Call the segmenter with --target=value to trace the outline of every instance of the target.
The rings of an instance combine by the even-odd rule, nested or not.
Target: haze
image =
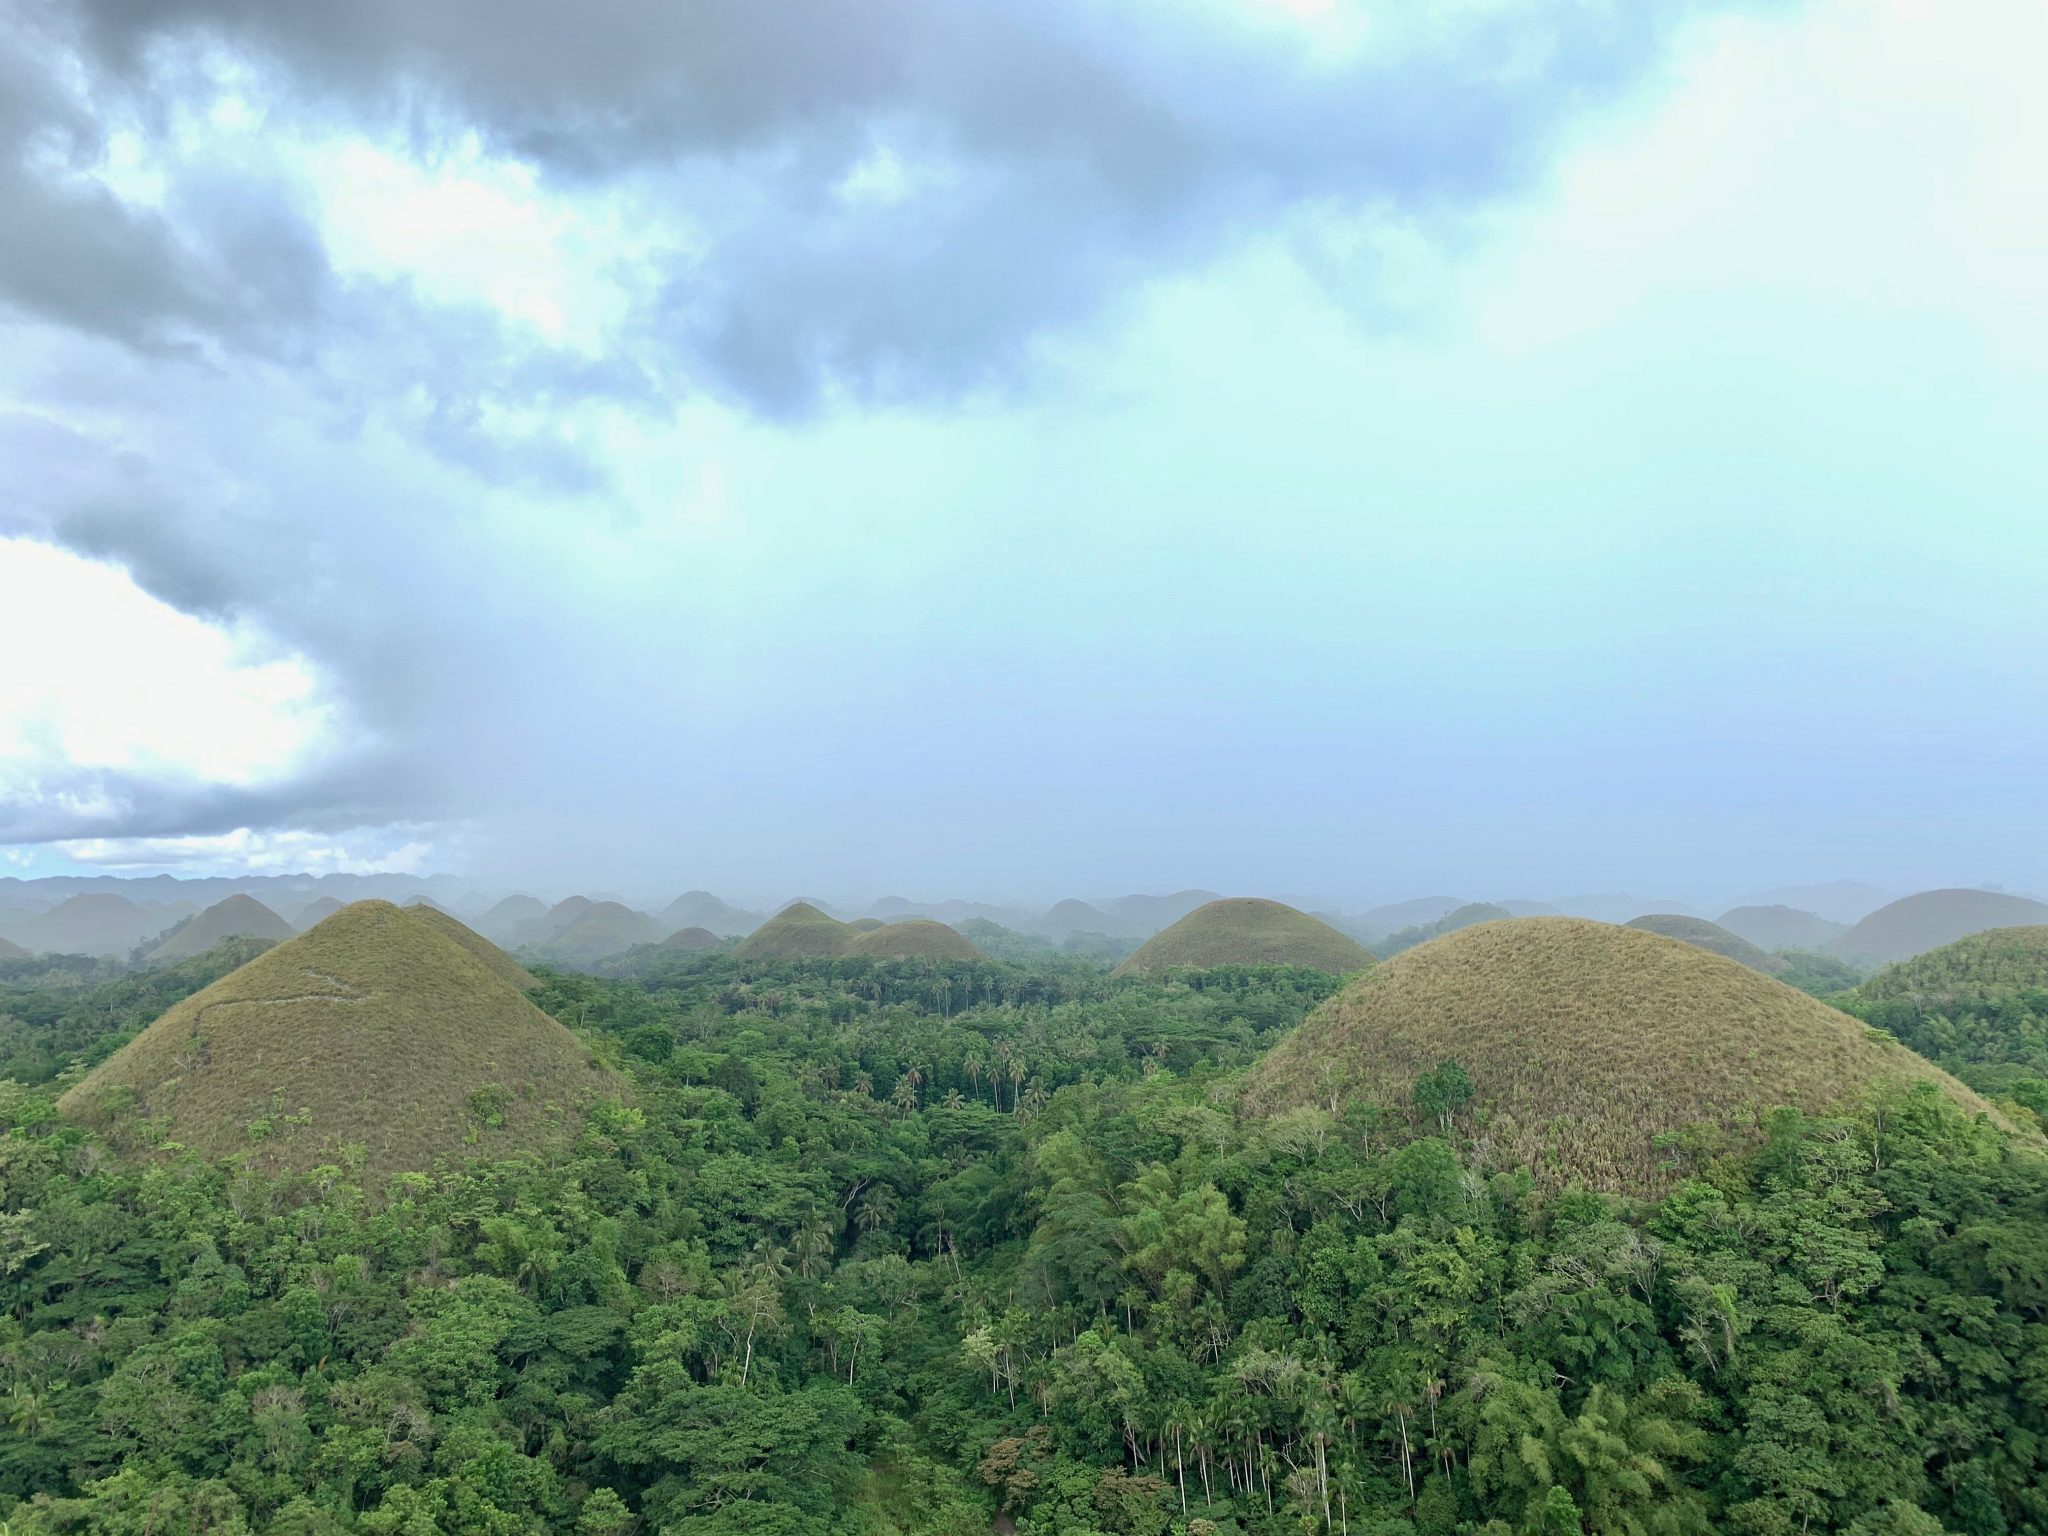
[[[1624,890],[1702,904],[1818,881],[2043,888],[2040,776],[2048,743],[2048,468],[2043,468],[2048,10],[2035,2],[1410,6],[988,4],[593,6],[575,50],[502,6],[297,8],[24,0],[0,20],[0,874],[444,871],[495,887],[1008,899],[1192,887],[1358,904],[1438,891],[1490,898]]]

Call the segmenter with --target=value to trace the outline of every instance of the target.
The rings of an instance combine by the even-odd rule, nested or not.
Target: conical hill
[[[618,1087],[572,1034],[522,996],[491,964],[454,939],[432,918],[378,900],[352,904],[308,932],[278,945],[172,1008],[61,1098],[60,1106],[126,1146],[178,1143],[213,1157],[243,1156],[262,1168],[305,1170],[358,1149],[373,1186],[395,1172],[534,1148],[571,1136],[583,1106]]]
[[[1151,938],[1117,967],[1116,974],[1161,970],[1170,967],[1204,968],[1231,965],[1288,965],[1342,974],[1371,965],[1374,956],[1360,944],[1322,921],[1282,903],[1249,897],[1209,901]]]
[[[1657,1139],[1704,1123],[1738,1139],[1755,1134],[1761,1113],[1784,1103],[1819,1112],[1889,1083],[1931,1082],[1973,1111],[1989,1107],[1970,1090],[1894,1041],[1791,987],[1692,945],[1644,931],[1578,919],[1538,917],[1483,924],[1433,941],[1381,963],[1328,1001],[1251,1070],[1242,1102],[1251,1114],[1361,1100],[1390,1108],[1410,1103],[1417,1082],[1451,1061],[1467,1073],[1474,1092],[1459,1121],[1497,1167],[1529,1167],[1547,1187],[1576,1182],[1616,1192],[1654,1194],[1682,1172]]]
[[[1674,914],[1647,914],[1630,921],[1626,926],[1676,939],[1730,959],[1765,974],[1776,974],[1786,968],[1784,961],[1715,923],[1697,917]]]
[[[927,919],[908,919],[876,927],[851,938],[845,952],[848,956],[892,959],[933,958],[953,960],[982,960],[988,957],[976,944],[948,925]]]
[[[296,930],[274,911],[246,894],[235,894],[191,917],[171,932],[146,957],[152,962],[167,962],[201,955],[229,937],[246,936],[280,941],[293,937]]]

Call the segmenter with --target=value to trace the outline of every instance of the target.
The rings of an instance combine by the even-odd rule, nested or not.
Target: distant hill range
[[[1846,926],[1813,912],[1782,905],[1753,905],[1732,908],[1717,919],[1718,925],[1766,951],[1795,950],[1821,951],[1845,930]]]

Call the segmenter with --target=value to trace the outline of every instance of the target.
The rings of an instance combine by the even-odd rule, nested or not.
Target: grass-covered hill
[[[246,936],[279,941],[293,937],[295,930],[284,918],[250,896],[236,893],[176,926],[146,957],[156,963],[192,958],[207,952],[228,938]]]
[[[837,957],[846,954],[848,945],[859,931],[821,911],[807,902],[796,900],[744,939],[733,952],[741,960],[778,960]]]
[[[1453,932],[1482,923],[1504,920],[1516,915],[1505,907],[1491,903],[1475,902],[1462,904],[1428,923],[1411,926],[1385,935],[1375,947],[1380,955],[1391,955]]]
[[[1783,960],[1715,923],[1697,917],[1655,912],[1633,919],[1626,926],[1676,939],[1730,959],[1765,974],[1776,975],[1786,968]]]
[[[1201,968],[1253,965],[1287,965],[1342,974],[1370,965],[1374,956],[1360,944],[1319,920],[1282,903],[1254,898],[1230,898],[1210,901],[1152,937],[1116,968],[1118,975],[1180,967]]]
[[[1823,949],[1846,930],[1846,925],[1832,921],[1818,914],[1783,905],[1749,905],[1730,909],[1717,919],[1719,926],[1765,951],[1792,950],[1818,951]]]
[[[143,941],[156,938],[177,919],[146,909],[118,893],[102,892],[73,896],[17,926],[15,940],[29,951],[56,954],[125,955]]]
[[[2021,896],[1973,889],[1945,889],[1911,894],[1873,912],[1832,941],[1831,951],[1852,959],[1883,963],[1910,958],[1988,929],[2048,924],[2048,905]]]
[[[25,948],[5,938],[0,938],[0,960],[21,959],[29,957],[31,952]]]
[[[1620,1193],[1652,1194],[1685,1171],[1657,1140],[1703,1123],[1737,1139],[1752,1135],[1759,1112],[1784,1103],[1815,1111],[1852,1100],[1884,1081],[1932,1080],[1971,1109],[1987,1107],[1974,1094],[1920,1057],[1825,1004],[1725,958],[1661,935],[1586,920],[1538,917],[1474,926],[1384,961],[1326,1003],[1252,1069],[1243,1102],[1255,1114],[1350,1101],[1409,1106],[1447,1062],[1468,1076],[1472,1095],[1457,1119],[1499,1167],[1527,1166],[1547,1188],[1577,1182]]]
[[[638,945],[656,943],[664,937],[664,929],[655,920],[616,901],[605,900],[591,903],[580,911],[573,922],[538,946],[545,955],[575,963],[587,962],[618,954]]]
[[[545,918],[549,910],[546,904],[531,895],[515,894],[501,899],[477,919],[476,930],[497,944],[517,946]]]
[[[1067,898],[1055,904],[1032,923],[1033,931],[1060,937],[1073,933],[1110,933],[1116,926],[1108,914],[1081,899]]]
[[[1860,1017],[1885,1029],[1984,1092],[2015,1099],[2048,1122],[2048,924],[1988,930],[1882,969],[1842,1001]]]
[[[661,943],[665,949],[688,951],[716,949],[725,942],[719,935],[702,927],[686,927],[668,935]]]
[[[293,906],[281,913],[296,931],[304,932],[342,909],[345,904],[333,896],[323,896]]]
[[[967,937],[947,925],[927,919],[913,918],[882,925],[860,933],[849,940],[845,952],[850,957],[902,959],[927,958],[954,960],[984,960],[989,957]]]
[[[259,1167],[303,1170],[344,1159],[346,1147],[359,1147],[370,1178],[566,1140],[583,1105],[617,1087],[581,1042],[427,918],[378,900],[354,903],[306,933],[273,948],[172,1008],[63,1096],[59,1106],[126,1147],[177,1143],[216,1157],[242,1155]]]
[[[545,945],[565,933],[595,904],[588,896],[577,894],[564,899],[548,909],[531,923],[521,937],[521,942]]]
[[[539,986],[539,980],[509,954],[485,937],[442,909],[420,905],[410,905],[403,909],[407,915],[458,944],[502,981],[520,992],[530,991]]]
[[[736,908],[707,890],[693,890],[683,894],[657,914],[660,922],[669,929],[700,927],[722,936],[739,936],[751,933],[763,923],[763,914]]]
[[[1990,929],[1910,959],[1889,965],[1862,984],[1855,993],[1856,1002],[1909,1002],[1917,1006],[1937,1008],[1964,1003],[1996,1003],[2032,993],[2048,992],[2048,924]]]

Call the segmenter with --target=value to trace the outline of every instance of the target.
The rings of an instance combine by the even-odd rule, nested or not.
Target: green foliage
[[[601,1106],[552,1150],[382,1178],[342,1164],[267,1170],[186,1151],[123,1161],[55,1111],[47,1089],[0,1088],[0,1514],[13,1535],[259,1533],[912,1536],[1335,1536],[2021,1533],[2048,1530],[2048,1178],[2042,1159],[1933,1089],[1880,1091],[1835,1119],[1769,1112],[1755,1141],[1723,1144],[1655,1203],[1626,1203],[1505,1168],[1476,1057],[1437,1053],[1411,1073],[1417,1116],[1316,1101],[1258,1120],[1232,1114],[1230,1078],[1336,985],[1323,973],[1260,967],[1118,980],[1069,963],[746,961],[718,954],[646,981],[547,975],[539,997],[626,1062],[631,1106]],[[487,1077],[457,1103],[473,1123],[521,1103]]]

